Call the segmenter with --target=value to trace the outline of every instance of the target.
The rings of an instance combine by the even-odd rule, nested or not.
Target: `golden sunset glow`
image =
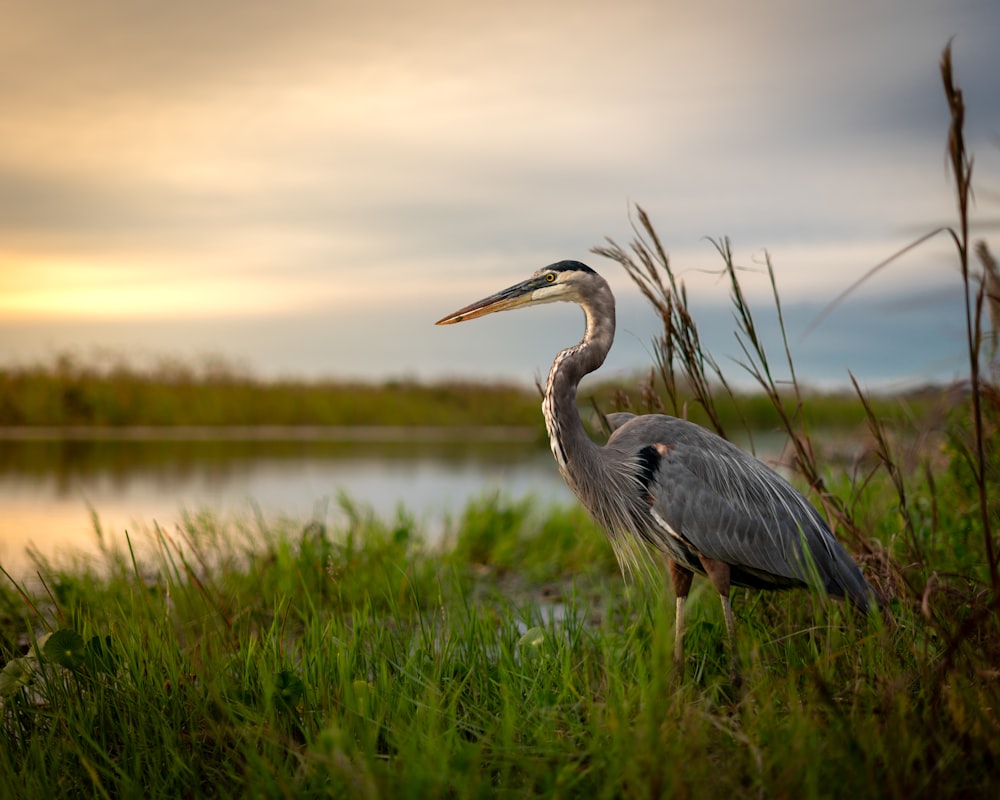
[[[285,310],[295,307],[302,298],[282,297],[282,289],[271,278],[236,282],[208,274],[201,278],[186,276],[182,279],[172,278],[166,265],[132,264],[135,277],[129,277],[128,270],[109,264],[107,260],[89,263],[71,260],[49,261],[33,260],[12,269],[6,264],[0,278],[0,315],[13,318],[22,317],[36,318],[75,317],[79,318],[182,317],[193,315],[223,316],[261,310]]]

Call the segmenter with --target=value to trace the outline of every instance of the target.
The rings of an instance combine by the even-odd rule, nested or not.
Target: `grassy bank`
[[[192,517],[183,532],[160,535],[158,556],[138,568],[128,553],[107,554],[100,577],[88,568],[45,565],[46,587],[29,603],[7,582],[0,589],[1,647],[8,661],[0,682],[0,781],[25,797],[525,796],[746,796],[845,797],[987,796],[997,788],[997,626],[980,641],[951,646],[954,630],[942,625],[937,593],[929,610],[907,602],[894,603],[891,618],[864,620],[817,596],[736,593],[745,689],[730,687],[721,613],[705,583],[692,596],[685,679],[671,665],[672,605],[659,586],[625,588],[604,537],[579,510],[542,509],[489,498],[473,504],[452,526],[447,548],[432,552],[406,515],[381,521],[353,507],[343,528]],[[886,516],[874,534],[891,542],[896,525]],[[939,566],[967,573],[971,565],[952,556]]]
[[[518,426],[543,430],[539,394],[534,387],[470,382],[424,383],[404,380],[379,384],[288,380],[263,381],[215,363],[209,369],[168,362],[149,369],[85,361],[64,354],[48,364],[0,369],[0,427],[83,427],[114,428],[136,426],[172,427],[191,426],[396,426],[425,427]],[[720,399],[718,412],[734,430],[773,430],[781,421],[768,397],[753,392]],[[864,414],[853,396],[844,392],[812,395],[809,407],[810,420],[819,428],[853,430],[864,424]],[[947,387],[931,387],[899,395],[873,398],[877,413],[887,418],[926,418],[949,402]],[[644,381],[640,375],[633,381],[593,382],[581,392],[580,401],[584,409],[642,408],[650,395],[634,389]],[[694,393],[683,393],[680,402],[691,420],[704,424],[708,420]],[[657,396],[664,394],[663,381],[655,381],[652,390]],[[789,392],[784,401],[791,406],[797,399]]]
[[[121,365],[107,366],[63,356],[48,364],[0,370],[0,426],[191,426],[304,425],[355,426],[375,425],[416,426],[533,425],[538,423],[538,396],[520,386],[454,382],[429,385],[404,381],[379,385],[330,381],[262,381],[218,365],[209,370],[169,363],[147,370]]]

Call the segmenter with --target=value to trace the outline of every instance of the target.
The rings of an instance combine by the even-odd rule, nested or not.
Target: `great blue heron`
[[[723,438],[693,423],[665,415],[612,414],[607,417],[614,430],[604,447],[596,445],[585,432],[575,401],[579,380],[601,366],[614,340],[615,300],[607,282],[589,267],[577,261],[563,261],[539,270],[526,280],[447,315],[435,324],[452,324],[499,311],[557,301],[577,302],[583,309],[587,326],[581,342],[558,353],[549,372],[542,408],[553,453],[563,477],[593,518],[606,530],[623,572],[637,569],[646,545],[666,556],[676,598],[675,661],[682,665],[684,606],[695,573],[706,574],[721,598],[735,678],[738,674],[734,619],[729,596],[732,585],[769,589],[810,586],[847,599],[864,612],[875,597],[869,584],[813,506],[782,477]]]

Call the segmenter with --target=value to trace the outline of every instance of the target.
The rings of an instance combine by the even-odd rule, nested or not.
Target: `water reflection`
[[[29,544],[44,555],[57,557],[68,550],[94,552],[96,547],[91,508],[109,539],[124,540],[124,532],[150,528],[154,522],[171,531],[187,510],[209,509],[224,515],[248,513],[256,507],[267,517],[282,516],[305,519],[337,509],[334,500],[340,492],[389,516],[401,505],[417,517],[432,536],[447,516],[461,510],[471,497],[497,489],[512,497],[535,495],[546,501],[570,502],[571,498],[545,446],[531,439],[503,442],[348,442],[297,440],[96,440],[80,438],[1,442],[0,455],[0,564],[17,576],[31,567],[25,551]]]

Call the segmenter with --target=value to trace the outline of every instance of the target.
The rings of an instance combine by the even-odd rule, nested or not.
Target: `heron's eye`
[[[550,283],[555,281],[555,273],[549,273],[545,274],[545,278],[546,282]]]

